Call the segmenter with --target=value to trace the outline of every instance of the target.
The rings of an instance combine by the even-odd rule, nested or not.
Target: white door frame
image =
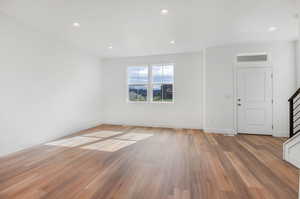
[[[238,69],[243,68],[270,68],[272,73],[272,103],[272,127],[274,127],[274,88],[273,67],[271,63],[269,61],[265,63],[253,64],[251,63],[239,65],[235,60],[235,63],[233,67],[233,74],[234,78],[233,85],[234,90],[233,91],[233,98],[234,120],[234,134],[237,135],[238,133],[238,124],[237,119],[238,121],[238,116],[237,110],[238,112],[237,101],[237,78]],[[274,136],[274,128],[272,128],[272,136]]]

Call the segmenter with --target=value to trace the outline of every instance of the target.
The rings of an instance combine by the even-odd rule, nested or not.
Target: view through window
[[[154,65],[156,66],[152,66],[152,101],[157,102],[161,102],[159,101],[166,102],[172,102],[173,100],[173,83],[174,69],[173,65]]]
[[[139,66],[137,67],[128,67],[128,85],[129,97],[129,101],[143,101],[147,101],[148,95],[148,71],[148,67],[146,66]]]
[[[156,102],[174,102],[174,95],[173,97],[174,90],[174,64],[159,64],[161,65],[143,66],[136,66],[128,67],[128,100],[131,102],[145,102],[149,101]]]

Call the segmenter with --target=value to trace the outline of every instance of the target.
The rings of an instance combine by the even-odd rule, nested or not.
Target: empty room
[[[299,188],[300,170],[300,0],[88,0],[0,0],[0,199],[300,199]]]

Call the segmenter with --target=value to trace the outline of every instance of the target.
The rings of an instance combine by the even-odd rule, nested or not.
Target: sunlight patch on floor
[[[127,133],[129,134],[125,134],[114,138],[117,139],[123,140],[138,141],[143,140],[153,136],[153,134],[143,133]]]
[[[91,133],[82,135],[82,136],[89,137],[104,138],[105,138],[118,135],[122,134],[124,132],[116,131],[99,131],[97,132]]]
[[[55,146],[72,147],[80,146],[81,145],[86,144],[97,141],[102,140],[98,138],[94,138],[86,137],[77,136],[75,137],[69,138],[55,141],[44,144],[46,145]]]
[[[131,141],[119,140],[113,139],[109,139],[107,140],[106,140],[92,144],[82,147],[80,148],[84,149],[95,150],[109,152],[114,152],[119,150],[123,148],[131,145],[136,143],[136,141]]]
[[[106,130],[102,131],[99,131],[74,137],[55,141],[44,144],[47,145],[54,146],[69,147],[73,147],[82,146],[79,148],[84,149],[101,151],[110,152],[114,152],[131,145],[136,143],[139,141],[144,140],[148,138],[153,136],[153,134],[145,133],[138,133],[134,132],[125,134],[122,134],[125,132],[119,131],[111,131]],[[85,145],[83,146],[80,145]]]

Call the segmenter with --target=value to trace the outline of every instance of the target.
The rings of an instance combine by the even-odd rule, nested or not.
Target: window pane
[[[163,75],[163,67],[161,66],[152,66],[152,82],[155,83],[162,83]]]
[[[147,85],[129,85],[129,100],[132,101],[147,101]]]
[[[165,65],[163,68],[163,83],[173,83],[174,70],[174,66],[172,65]]]
[[[173,83],[174,70],[174,66],[172,65],[167,65],[163,66],[155,65],[157,66],[152,66],[152,82],[155,83]]]
[[[153,85],[153,101],[161,101],[162,99],[162,85]]]
[[[148,82],[148,67],[144,66],[140,66],[142,67],[128,67],[128,83],[131,84],[147,84]]]
[[[173,85],[171,84],[163,84],[162,87],[163,101],[169,102],[173,101]]]

